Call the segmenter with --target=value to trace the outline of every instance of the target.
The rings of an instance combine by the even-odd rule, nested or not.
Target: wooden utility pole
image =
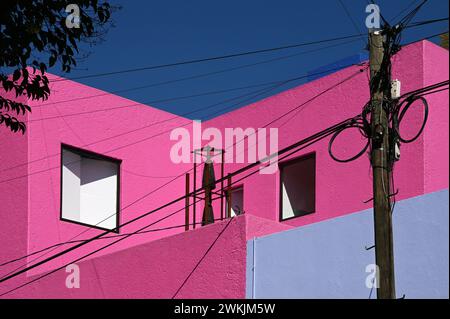
[[[388,114],[386,110],[383,106],[386,100],[391,81],[386,65],[383,61],[385,58],[385,38],[381,31],[377,31],[369,33],[370,53],[371,93],[371,107],[372,151],[371,158],[373,170],[373,189],[376,263],[378,267],[377,279],[377,299],[396,299],[395,288],[393,244],[392,216],[391,213],[389,179],[390,181],[389,144]]]

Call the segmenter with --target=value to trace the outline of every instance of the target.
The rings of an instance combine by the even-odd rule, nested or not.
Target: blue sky
[[[78,65],[78,69],[64,75],[69,78],[105,72],[142,67],[267,48],[350,35],[366,31],[364,23],[367,0],[343,0],[357,26],[353,24],[338,0],[301,1],[297,0],[229,0],[225,1],[209,0],[167,0],[163,1],[133,0],[112,0],[111,4],[120,4],[123,9],[114,15],[116,27],[110,30],[104,42],[89,49],[91,55]],[[177,97],[289,79],[301,76],[314,69],[365,50],[363,41],[354,41],[339,46],[259,65],[217,75],[125,92],[116,94],[177,114],[184,114],[195,109],[207,107],[245,94],[249,94],[261,88],[253,88],[182,100],[151,102]],[[320,48],[331,44],[313,46],[231,59],[157,70],[151,70],[126,74],[77,80],[82,83],[110,92],[158,83],[258,62]],[[449,2],[445,0],[430,0],[413,21],[448,17]],[[409,6],[421,2],[416,0],[382,0],[377,2],[383,14],[391,23],[396,15]],[[403,41],[408,42],[448,30],[448,23],[444,22],[404,31]],[[236,104],[239,100],[211,107],[186,117],[204,119],[224,112],[224,108],[232,109],[249,103]],[[270,95],[303,83],[297,81],[266,94]],[[50,73],[60,74],[56,69]]]

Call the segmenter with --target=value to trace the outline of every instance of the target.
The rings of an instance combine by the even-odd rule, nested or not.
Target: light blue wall
[[[248,241],[247,248],[247,298],[363,298],[376,297],[376,293],[366,287],[366,265],[375,263],[374,250],[364,249],[373,245],[373,217],[372,210],[362,212]],[[396,287],[398,297],[404,295],[408,298],[449,298],[449,194],[446,190],[398,202],[394,214],[394,231]]]

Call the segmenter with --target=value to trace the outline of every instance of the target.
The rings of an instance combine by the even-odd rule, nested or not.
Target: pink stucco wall
[[[68,273],[63,269],[27,287],[5,296],[9,298],[170,298],[174,297],[179,298],[245,298],[246,220],[245,215],[230,221],[223,221],[197,230],[179,234],[85,261],[78,264],[80,271],[80,288],[67,289],[65,284]],[[24,278],[23,276],[9,282],[0,289],[0,294],[6,291],[7,286],[14,287],[26,281],[32,280],[37,277]]]
[[[59,220],[60,176],[60,144],[65,143],[121,159],[121,224],[174,198],[184,194],[184,177],[139,201],[145,195],[192,166],[188,164],[173,165],[169,157],[171,145],[169,131],[184,124],[190,130],[190,121],[150,107],[70,81],[52,82],[52,95],[48,102],[34,103],[33,112],[28,115],[28,134],[13,137],[1,126],[0,149],[0,187],[2,230],[0,237],[2,248],[0,255],[2,261],[26,254],[59,242],[66,241],[83,232],[77,239],[93,237],[100,231]],[[179,296],[192,297],[244,297],[244,268],[246,239],[332,218],[370,208],[362,202],[372,197],[370,168],[367,156],[348,164],[336,163],[327,155],[327,139],[297,155],[315,152],[317,164],[316,181],[316,213],[281,223],[279,219],[279,173],[268,175],[257,174],[244,181],[244,208],[247,216],[231,228],[239,235],[232,247],[225,245],[217,245],[216,258],[206,259],[200,274],[208,269],[214,275],[223,270],[235,280],[231,289],[225,280],[219,281],[212,275],[200,281],[202,286],[189,287]],[[70,297],[70,293],[85,297],[118,297],[117,290],[124,297],[167,297],[196,260],[204,242],[209,243],[222,224],[174,236],[181,228],[133,236],[82,262],[86,290],[82,292],[50,291],[56,285],[63,285],[64,272],[60,271],[42,283],[13,296]],[[430,121],[423,136],[416,143],[402,147],[402,158],[395,170],[396,187],[400,189],[399,200],[448,187],[448,154],[448,129],[448,108],[448,91],[430,98]],[[355,78],[302,107],[300,112],[288,122],[288,116],[270,126],[279,128],[280,149],[342,120],[360,113],[369,96],[367,73],[361,73]],[[214,127],[222,130],[227,127],[258,128],[344,79],[360,68],[355,66],[290,90],[203,123],[203,128]],[[448,78],[448,51],[423,41],[405,48],[394,59],[394,77],[401,80],[403,93]],[[110,241],[104,240],[89,245],[31,271],[26,275],[34,276],[63,265]],[[131,232],[182,207],[180,203],[122,229],[123,233]],[[357,150],[361,141],[358,135],[350,134],[344,141],[337,144],[337,149],[344,148],[343,156]],[[184,214],[181,212],[151,228],[184,224]],[[411,124],[420,121],[422,113],[412,111]],[[226,172],[232,172],[242,164],[226,164]],[[138,280],[150,275],[152,286],[146,285]],[[0,269],[3,275],[23,262]],[[142,260],[159,259],[159,263],[149,266]],[[2,290],[23,280],[24,276],[3,286]],[[172,282],[165,270],[170,269],[176,274]],[[197,216],[200,221],[202,207],[198,205]],[[100,94],[97,98],[83,99],[79,98]],[[154,265],[157,269],[154,276],[150,274]],[[135,283],[121,287],[128,280]],[[48,255],[63,250],[59,247]],[[173,264],[178,258],[185,262]],[[216,289],[216,294],[207,289]]]
[[[1,222],[0,241],[0,255],[2,261],[10,260],[24,255],[28,250],[27,240],[29,223],[28,202],[28,180],[24,178],[9,180],[10,172],[3,169],[9,167],[14,167],[15,174],[23,176],[27,174],[28,170],[27,166],[17,166],[18,163],[27,162],[28,141],[26,136],[19,134],[11,134],[9,130],[0,124],[0,180],[3,181],[7,180],[7,182],[0,182],[0,218]],[[1,274],[5,274],[9,267],[0,268]],[[14,99],[13,94],[5,94],[5,98]],[[20,102],[26,102],[22,98]]]
[[[449,184],[449,94],[447,90],[443,92],[435,95],[431,95],[426,98],[430,104],[430,109],[428,126],[433,129],[425,130],[424,139],[424,193],[428,193],[447,188]],[[430,85],[449,79],[449,58],[448,51],[438,48],[433,44],[429,42],[423,42],[424,58],[424,85]]]

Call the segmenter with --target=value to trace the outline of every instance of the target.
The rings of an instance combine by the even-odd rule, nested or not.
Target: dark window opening
[[[300,158],[289,161],[280,165],[280,218],[281,220],[285,220],[311,214],[315,212],[315,190],[316,158],[314,153]]]
[[[243,187],[237,187],[233,189],[232,188],[231,199],[231,217],[233,217],[244,214],[244,192]],[[228,204],[227,207],[228,209]]]

